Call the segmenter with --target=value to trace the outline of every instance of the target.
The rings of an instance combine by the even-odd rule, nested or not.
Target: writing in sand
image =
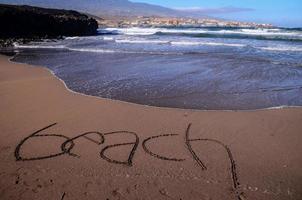
[[[123,137],[123,138],[127,137],[134,140],[131,142],[118,143],[105,146],[99,151],[100,158],[105,160],[110,163],[122,165],[130,167],[133,165],[133,161],[136,151],[139,146],[140,142],[140,138],[138,137],[137,133],[129,131],[115,131],[111,132],[103,133],[96,131],[85,132],[73,137],[68,137],[64,135],[60,134],[47,134],[42,132],[55,126],[58,123],[54,123],[34,132],[21,140],[15,149],[15,154],[16,161],[28,161],[43,160],[53,158],[60,156],[66,155],[79,158],[80,156],[71,151],[76,147],[75,141],[82,138],[87,140],[95,144],[100,145],[105,144],[106,137],[110,135],[119,135]],[[203,142],[214,143],[221,146],[225,151],[230,163],[230,173],[232,180],[233,188],[237,199],[241,199],[243,193],[238,191],[240,185],[236,169],[236,164],[232,154],[230,148],[222,142],[218,140],[207,138],[190,138],[190,131],[192,124],[189,124],[186,129],[184,136],[184,143],[187,149],[193,160],[197,163],[201,170],[207,170],[207,167],[202,160],[197,154],[194,150],[191,144],[197,142]],[[41,138],[42,137],[46,139],[51,138],[58,137],[56,138],[64,139],[62,145],[61,143],[60,151],[54,154],[32,157],[26,157],[22,151],[22,146],[27,142],[32,139],[37,137]],[[181,162],[186,159],[180,158],[169,157],[162,155],[156,154],[148,147],[148,143],[152,140],[160,140],[161,138],[174,137],[182,137],[178,134],[162,134],[153,136],[147,138],[142,141],[141,145],[145,153],[158,159],[174,162]],[[127,160],[121,160],[110,157],[106,154],[106,150],[114,148],[121,146],[129,146],[130,148]],[[95,137],[99,138],[97,141]]]

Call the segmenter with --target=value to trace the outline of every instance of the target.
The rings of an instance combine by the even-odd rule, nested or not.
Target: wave
[[[122,51],[109,50],[105,49],[91,48],[65,48],[71,51],[85,52],[100,53],[117,53]]]
[[[120,50],[110,50],[106,49],[92,48],[65,48],[71,51],[85,52],[98,53],[114,53],[131,54],[141,54],[158,55],[183,55],[186,54],[182,52],[164,51],[138,51]]]
[[[281,51],[302,52],[302,46],[289,46],[285,45],[275,46],[250,46],[246,44],[232,43],[213,42],[193,41],[175,41],[153,40],[114,40],[113,38],[109,38],[106,40],[112,40],[117,43],[123,43],[146,44],[164,44],[174,46],[215,46],[238,47],[250,47],[255,49],[259,49],[265,51]],[[199,53],[199,51],[193,52],[183,52],[171,50],[172,51],[131,51],[119,49],[108,49],[98,48],[80,47],[82,48],[76,47],[70,47],[63,45],[35,45],[37,44],[29,45],[19,45],[18,43],[14,43],[14,48],[17,49],[64,49],[72,51],[84,52],[99,53],[116,53],[139,54],[147,54],[170,55],[181,55],[191,53]]]
[[[134,35],[152,35],[159,31],[160,31],[160,29],[152,28],[105,28],[107,29],[102,29],[97,32],[102,33],[100,34],[105,33],[110,34],[108,33],[115,34]]]
[[[183,36],[201,38],[219,38],[238,39],[247,39],[266,40],[287,41],[294,41],[301,42],[302,40],[302,36],[295,36],[277,35],[273,35],[249,34],[236,33],[228,32],[216,32],[214,33],[209,32],[205,33],[192,34],[184,33],[178,33],[172,34],[178,36]],[[164,35],[171,35],[171,33],[159,32],[158,31],[155,35],[163,36]]]
[[[116,43],[120,43],[135,44],[164,44],[178,46],[203,46],[201,45],[210,46],[223,46],[240,47],[244,47],[248,45],[243,44],[225,43],[208,42],[192,41],[177,41],[159,40],[123,40],[119,39],[121,40],[115,40]]]
[[[302,51],[302,47],[293,47],[286,46],[282,47],[257,47],[258,49],[270,51],[293,51],[297,52],[298,51]]]
[[[169,44],[170,42],[171,41],[155,40],[115,40],[116,43],[123,43],[138,44]]]
[[[80,38],[79,36],[74,36],[76,37],[65,37],[66,40],[72,40]]]
[[[176,46],[200,46],[204,45],[209,46],[223,46],[240,47],[244,47],[248,45],[243,44],[225,43],[208,42],[194,41],[181,41],[163,40],[156,40],[158,39],[150,40],[132,39],[131,40],[127,39],[115,39],[117,40],[113,40],[117,43],[136,44],[164,44]]]
[[[131,35],[135,36],[142,35],[142,36],[147,35],[177,35],[199,37],[205,37],[236,38],[242,39],[247,38],[254,39],[273,40],[285,40],[298,41],[302,41],[302,31],[297,30],[277,29],[247,29],[249,28],[243,29],[244,28],[232,29],[202,28],[188,29],[184,29],[154,28],[108,28],[103,30],[106,32],[110,32],[123,35]]]
[[[67,46],[61,45],[54,45],[56,46],[48,45],[20,45],[17,43],[13,43],[14,48],[19,48],[23,49],[21,48],[32,49],[65,49],[66,47]]]
[[[169,42],[173,45],[182,46],[191,46],[198,45],[215,46],[223,46],[240,47],[245,47],[248,45],[242,44],[237,44],[227,43],[223,43],[207,42],[197,42],[183,41],[180,41],[176,42]]]
[[[102,39],[105,41],[113,41],[115,39],[112,37],[103,37]]]
[[[73,51],[85,52],[98,53],[114,53],[131,54],[142,54],[159,55],[182,55],[185,53],[179,52],[173,52],[157,51],[159,52],[151,51],[135,51],[117,50],[109,50],[105,49],[89,48],[84,48],[80,49],[76,48],[67,48],[68,50]]]
[[[138,28],[134,27],[132,28],[108,28],[104,29],[104,32],[110,33],[108,32],[116,33],[124,35],[154,35],[161,32],[164,33],[200,33],[205,31],[198,30],[194,30],[186,29],[188,30],[182,29],[176,29],[158,28]]]
[[[16,43],[14,43],[14,48],[21,49],[64,49],[72,51],[87,52],[105,53],[114,53],[119,52],[119,51],[103,49],[95,48],[72,48],[62,45],[53,46],[39,45],[20,45]]]

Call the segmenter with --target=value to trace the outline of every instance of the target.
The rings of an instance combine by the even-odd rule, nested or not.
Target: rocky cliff
[[[95,20],[85,15],[75,11],[66,10],[50,9],[36,7],[26,6],[17,6],[0,4],[0,25],[1,29],[0,34],[0,38],[53,38],[61,36],[76,36],[93,35],[97,33],[98,24]]]

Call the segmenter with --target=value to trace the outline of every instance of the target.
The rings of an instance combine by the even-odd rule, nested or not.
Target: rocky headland
[[[28,6],[22,6],[8,5],[0,4],[0,25],[1,29],[0,33],[0,37],[2,45],[9,45],[12,40],[22,40],[48,38],[56,38],[64,36],[82,36],[93,35],[97,33],[98,24],[96,20],[78,12],[69,10],[50,9]]]

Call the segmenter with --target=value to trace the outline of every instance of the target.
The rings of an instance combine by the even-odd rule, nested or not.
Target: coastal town
[[[140,17],[126,18],[115,18],[105,17],[101,19],[97,20],[101,27],[119,27],[123,28],[128,27],[196,27],[194,28],[203,27],[234,27],[255,28],[273,28],[273,25],[269,24],[261,24],[253,22],[248,22],[230,21],[214,19],[207,18],[201,19],[187,18],[155,17],[157,16],[152,17],[138,16]]]

